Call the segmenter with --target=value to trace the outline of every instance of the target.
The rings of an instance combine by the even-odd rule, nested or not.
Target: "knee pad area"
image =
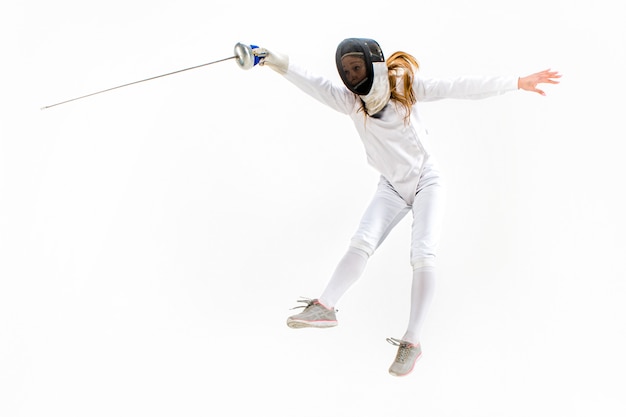
[[[352,241],[350,246],[348,250],[348,252],[350,252],[363,257],[363,258],[367,259],[374,253],[374,249],[373,249],[363,242],[358,242]]]
[[[418,270],[427,269],[431,269],[435,268],[436,264],[436,258],[434,257],[421,257],[419,258],[415,258],[411,259],[411,264],[413,268],[414,271]]]

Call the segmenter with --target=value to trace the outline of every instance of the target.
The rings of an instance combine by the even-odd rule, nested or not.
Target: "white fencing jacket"
[[[336,110],[351,117],[365,147],[368,163],[390,182],[399,195],[411,206],[414,200],[418,182],[423,168],[430,155],[421,138],[426,132],[421,123],[417,107],[420,102],[437,100],[446,98],[469,99],[479,99],[501,94],[518,89],[516,76],[476,77],[463,77],[452,79],[425,79],[415,76],[413,86],[418,102],[412,109],[410,121],[405,124],[405,110],[392,100],[386,107],[374,116],[368,116],[361,110],[362,102],[359,96],[349,91],[345,86],[313,74],[296,64],[290,62],[285,78],[314,98]]]

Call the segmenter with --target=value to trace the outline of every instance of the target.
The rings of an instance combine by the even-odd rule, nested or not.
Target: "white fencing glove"
[[[287,73],[289,65],[289,57],[286,55],[270,51],[265,48],[259,48],[261,47],[253,49],[253,54],[262,56],[259,63],[260,66],[264,66],[266,65],[275,71],[283,75]]]

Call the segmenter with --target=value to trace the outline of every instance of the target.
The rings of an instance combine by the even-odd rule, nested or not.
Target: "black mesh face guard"
[[[349,90],[359,95],[367,95],[370,91],[372,87],[374,79],[374,75],[373,62],[384,62],[384,56],[378,43],[372,39],[360,38],[347,38],[340,43],[336,52],[336,61],[337,69],[343,82]],[[366,78],[354,86],[347,78],[343,68],[342,58],[348,54],[352,54],[358,56],[362,56],[365,62]]]

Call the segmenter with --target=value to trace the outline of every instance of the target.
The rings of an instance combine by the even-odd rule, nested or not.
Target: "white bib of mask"
[[[390,86],[388,76],[388,69],[385,62],[373,62],[374,80],[370,92],[366,95],[360,95],[361,99],[364,101],[367,114],[371,116],[374,115],[383,109],[390,100]]]

